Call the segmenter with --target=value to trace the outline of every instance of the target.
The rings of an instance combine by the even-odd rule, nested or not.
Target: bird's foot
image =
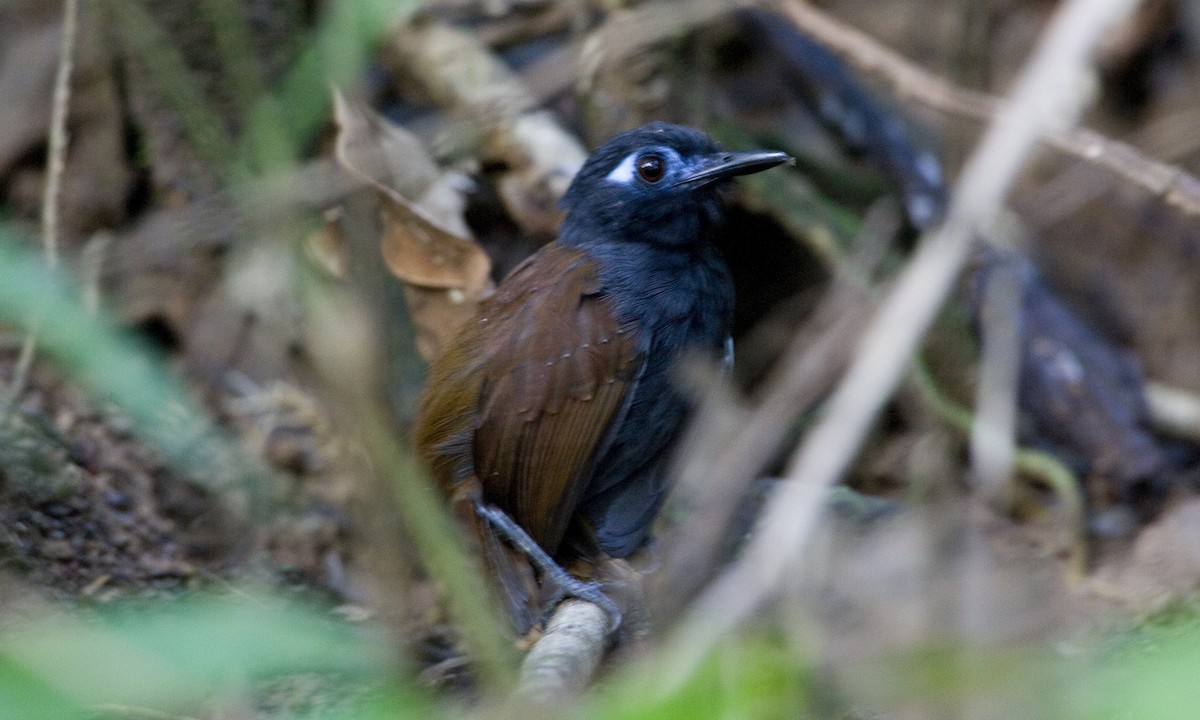
[[[555,590],[553,597],[547,605],[543,620],[547,619],[559,602],[569,597],[573,597],[593,603],[605,611],[610,620],[609,633],[615,631],[621,625],[622,615],[616,603],[602,592],[600,583],[583,581],[573,576],[555,561],[527,532],[502,510],[479,501],[474,504],[477,514],[491,525],[497,533],[528,558],[541,575],[544,582],[552,583]]]
[[[584,581],[572,576],[560,567],[556,565],[561,574],[550,581],[556,584],[556,592],[546,606],[543,616],[543,624],[548,621],[559,603],[568,598],[575,598],[589,602],[601,608],[609,618],[609,624],[608,633],[613,633],[620,627],[622,620],[622,614],[617,604],[607,595],[603,592],[601,583]]]

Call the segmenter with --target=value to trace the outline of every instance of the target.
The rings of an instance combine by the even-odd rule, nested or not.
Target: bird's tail
[[[475,546],[476,556],[482,558],[484,570],[496,601],[508,617],[518,635],[526,635],[541,622],[543,605],[534,568],[524,553],[504,541],[490,522],[476,511],[480,504],[479,482],[472,478],[454,493],[452,504],[455,514],[468,530],[468,541]]]

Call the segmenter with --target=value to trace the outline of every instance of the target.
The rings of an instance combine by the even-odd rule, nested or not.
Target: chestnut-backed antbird
[[[665,493],[666,456],[688,413],[689,402],[674,384],[675,366],[684,354],[702,353],[731,362],[734,291],[727,265],[711,241],[723,215],[719,190],[731,177],[762,171],[790,160],[781,152],[725,153],[707,134],[683,126],[655,123],[615,136],[590,155],[561,200],[567,213],[556,239],[514,269],[433,364],[415,428],[415,443],[458,513],[472,528],[487,568],[519,631],[526,632],[555,599],[574,595],[601,604],[617,624],[621,614],[588,576],[587,568],[606,558],[625,558],[645,543]]]

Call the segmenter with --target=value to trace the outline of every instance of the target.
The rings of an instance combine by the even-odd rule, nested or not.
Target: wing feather
[[[633,385],[642,362],[634,331],[621,327],[600,287],[594,264],[581,251],[550,245],[514,271],[484,310],[489,320],[481,371],[483,378],[472,445],[475,470],[483,485],[485,499],[507,511],[547,552],[555,553],[592,471],[594,460]]]

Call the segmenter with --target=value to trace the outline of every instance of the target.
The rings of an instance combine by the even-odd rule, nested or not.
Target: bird
[[[792,160],[785,152],[728,152],[700,129],[655,122],[613,136],[587,158],[560,201],[566,212],[556,238],[513,269],[431,365],[413,426],[413,444],[466,527],[515,629],[522,634],[536,626],[557,601],[570,595],[595,602],[607,612],[614,629],[621,621],[621,611],[590,574],[598,561],[626,558],[646,544],[667,488],[667,458],[692,408],[674,379],[679,360],[691,353],[731,364],[734,287],[727,264],[712,242],[723,218],[721,189],[737,176],[760,172]]]

